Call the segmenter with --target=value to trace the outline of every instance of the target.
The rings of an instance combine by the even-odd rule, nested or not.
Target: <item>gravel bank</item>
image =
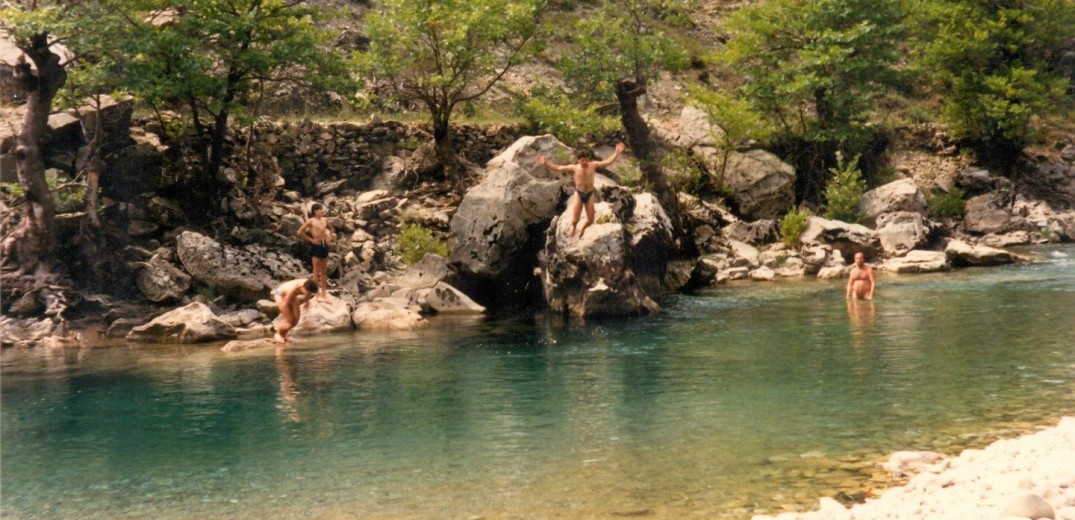
[[[821,499],[819,510],[805,513],[784,513],[776,516],[756,515],[753,520],[857,520],[892,519],[952,520],[1042,518],[1075,520],[1075,417],[1065,417],[1054,427],[1013,439],[998,440],[984,449],[967,449],[955,458],[945,459],[924,466],[905,486],[888,490],[881,496],[848,509],[829,497]],[[902,457],[895,456],[885,468],[894,469],[904,460],[915,459],[904,452]]]

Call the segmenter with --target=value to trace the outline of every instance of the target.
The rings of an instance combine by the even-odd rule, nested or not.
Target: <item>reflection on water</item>
[[[1069,256],[1054,256],[1045,264],[909,277],[880,277],[877,301],[846,302],[841,281],[726,287],[671,300],[659,317],[579,324],[547,316],[491,321],[446,321],[431,331],[307,338],[300,348],[226,355],[213,346],[119,346],[64,350],[2,351],[0,507],[7,518],[566,518],[641,515],[656,518],[735,518],[816,504],[817,496],[862,489],[878,456],[897,449],[935,449],[951,453],[1000,425],[1023,428],[1075,410],[1075,317],[1075,265]]]

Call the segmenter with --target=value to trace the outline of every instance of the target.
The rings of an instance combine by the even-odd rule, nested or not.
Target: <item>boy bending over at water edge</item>
[[[576,152],[577,163],[568,165],[557,165],[546,161],[543,155],[537,156],[536,160],[538,164],[554,171],[573,174],[575,186],[575,191],[570,236],[574,236],[576,228],[584,205],[587,213],[587,221],[579,231],[578,238],[582,237],[587,227],[593,224],[595,217],[595,209],[592,197],[595,191],[594,182],[596,169],[609,166],[616,160],[625,147],[623,143],[619,143],[610,157],[601,161],[594,161],[592,152],[581,149]]]
[[[336,239],[334,230],[324,214],[324,208],[321,203],[316,203],[311,206],[312,217],[301,226],[297,233],[298,238],[310,243],[312,247],[311,255],[312,271],[312,279],[319,284],[320,290],[317,297],[321,301],[327,301],[328,292],[327,275],[327,259],[329,255],[329,245]]]
[[[865,261],[864,253],[858,251],[854,256],[854,264],[849,275],[849,279],[846,291],[846,297],[855,299],[872,300],[876,284],[873,270]]]
[[[300,298],[307,300],[319,291],[319,285],[311,279],[295,279],[282,284],[272,291],[272,296],[280,311],[280,319],[277,325],[274,341],[285,344],[291,342],[287,337],[288,332],[298,323],[301,313]]]

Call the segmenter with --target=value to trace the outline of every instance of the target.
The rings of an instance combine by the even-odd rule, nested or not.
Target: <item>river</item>
[[[416,333],[346,335],[308,339],[293,351],[223,354],[217,345],[102,346],[49,351],[6,349],[0,355],[0,512],[4,519],[385,518],[748,518],[753,513],[812,509],[818,498],[879,485],[877,464],[889,451],[926,448],[948,453],[1043,425],[1075,410],[1075,247],[1037,248],[1041,263],[913,276],[880,276],[876,302],[848,306],[841,282],[810,281],[722,286],[664,302],[664,312],[654,317],[581,323],[539,315],[490,320],[439,319],[436,328]]]

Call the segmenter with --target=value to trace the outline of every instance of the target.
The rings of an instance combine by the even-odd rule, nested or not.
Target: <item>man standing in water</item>
[[[854,256],[854,264],[850,272],[849,279],[846,291],[846,297],[850,298],[866,300],[872,300],[876,283],[872,267],[865,263],[864,253],[858,251]]]
[[[280,311],[280,318],[277,324],[274,341],[285,344],[291,341],[287,337],[288,332],[298,324],[301,312],[300,298],[308,299],[319,291],[318,284],[311,279],[295,279],[282,284],[272,291],[272,296]]]
[[[592,198],[595,190],[594,183],[596,169],[609,166],[616,160],[625,147],[623,143],[619,143],[610,157],[601,161],[593,161],[593,154],[588,150],[581,149],[576,152],[577,163],[569,165],[558,165],[547,162],[543,154],[536,157],[537,163],[549,169],[560,172],[573,174],[575,186],[575,193],[570,236],[574,236],[584,205],[587,213],[587,220],[580,230],[578,235],[581,239],[587,227],[593,224],[595,217],[595,207]]]
[[[324,208],[320,203],[316,203],[311,206],[312,217],[301,226],[297,233],[297,237],[308,242],[312,245],[312,279],[321,287],[317,297],[321,301],[327,301],[328,292],[327,275],[327,259],[329,255],[329,245],[335,240],[335,234],[333,228],[324,215]]]

